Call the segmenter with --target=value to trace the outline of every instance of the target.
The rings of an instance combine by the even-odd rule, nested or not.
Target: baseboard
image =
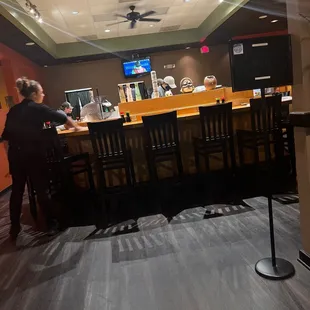
[[[9,186],[3,190],[1,191],[0,192],[0,197],[5,194],[9,191],[11,190],[12,185]]]
[[[310,258],[309,254],[305,253],[304,251],[300,250],[299,252],[299,256],[298,261],[305,267],[309,270],[310,270]]]

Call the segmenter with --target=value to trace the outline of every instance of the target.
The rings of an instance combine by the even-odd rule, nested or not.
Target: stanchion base
[[[276,258],[276,266],[272,266],[272,258],[264,258],[256,263],[255,269],[257,273],[258,274],[263,277],[272,280],[282,280],[287,279],[291,277],[295,274],[295,269],[293,265],[288,261],[280,258]]]

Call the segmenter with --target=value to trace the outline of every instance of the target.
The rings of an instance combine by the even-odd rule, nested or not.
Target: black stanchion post
[[[281,280],[286,279],[291,277],[295,274],[295,270],[293,265],[288,261],[281,258],[277,258],[276,255],[275,244],[274,229],[273,214],[272,197],[270,180],[271,176],[270,169],[271,171],[270,162],[271,160],[270,155],[269,132],[264,132],[265,152],[265,156],[267,164],[268,192],[268,200],[269,222],[270,236],[271,254],[271,258],[265,258],[257,262],[255,268],[256,272],[261,276],[268,279],[275,280]],[[265,103],[265,89],[261,89],[261,95],[264,105]]]

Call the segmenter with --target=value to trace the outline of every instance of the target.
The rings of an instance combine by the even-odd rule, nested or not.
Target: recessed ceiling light
[[[219,0],[220,4],[221,3],[225,0]]]
[[[111,31],[110,29],[106,29],[105,32],[107,33]]]
[[[79,14],[79,12],[77,11],[73,11],[72,14],[75,15]]]
[[[39,23],[43,23],[43,19],[40,17],[38,20]]]
[[[36,44],[33,42],[28,42],[27,41],[26,46],[32,46]]]
[[[272,20],[271,23],[275,23],[279,21],[277,20]]]
[[[187,46],[189,47],[184,48],[187,50],[191,48],[192,47]]]
[[[45,68],[49,66],[45,65],[44,65]]]
[[[267,15],[263,15],[258,17],[260,18],[258,19],[264,19],[268,17]]]
[[[189,2],[192,0],[184,0],[184,2],[188,3]]]
[[[151,24],[150,23],[149,27],[153,27],[155,25]]]

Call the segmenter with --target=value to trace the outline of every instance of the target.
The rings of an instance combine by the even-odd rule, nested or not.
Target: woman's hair
[[[19,92],[23,97],[28,98],[30,97],[32,93],[37,93],[39,89],[39,85],[40,85],[37,81],[33,80],[29,80],[29,79],[25,77],[22,77],[16,80],[16,86]]]

